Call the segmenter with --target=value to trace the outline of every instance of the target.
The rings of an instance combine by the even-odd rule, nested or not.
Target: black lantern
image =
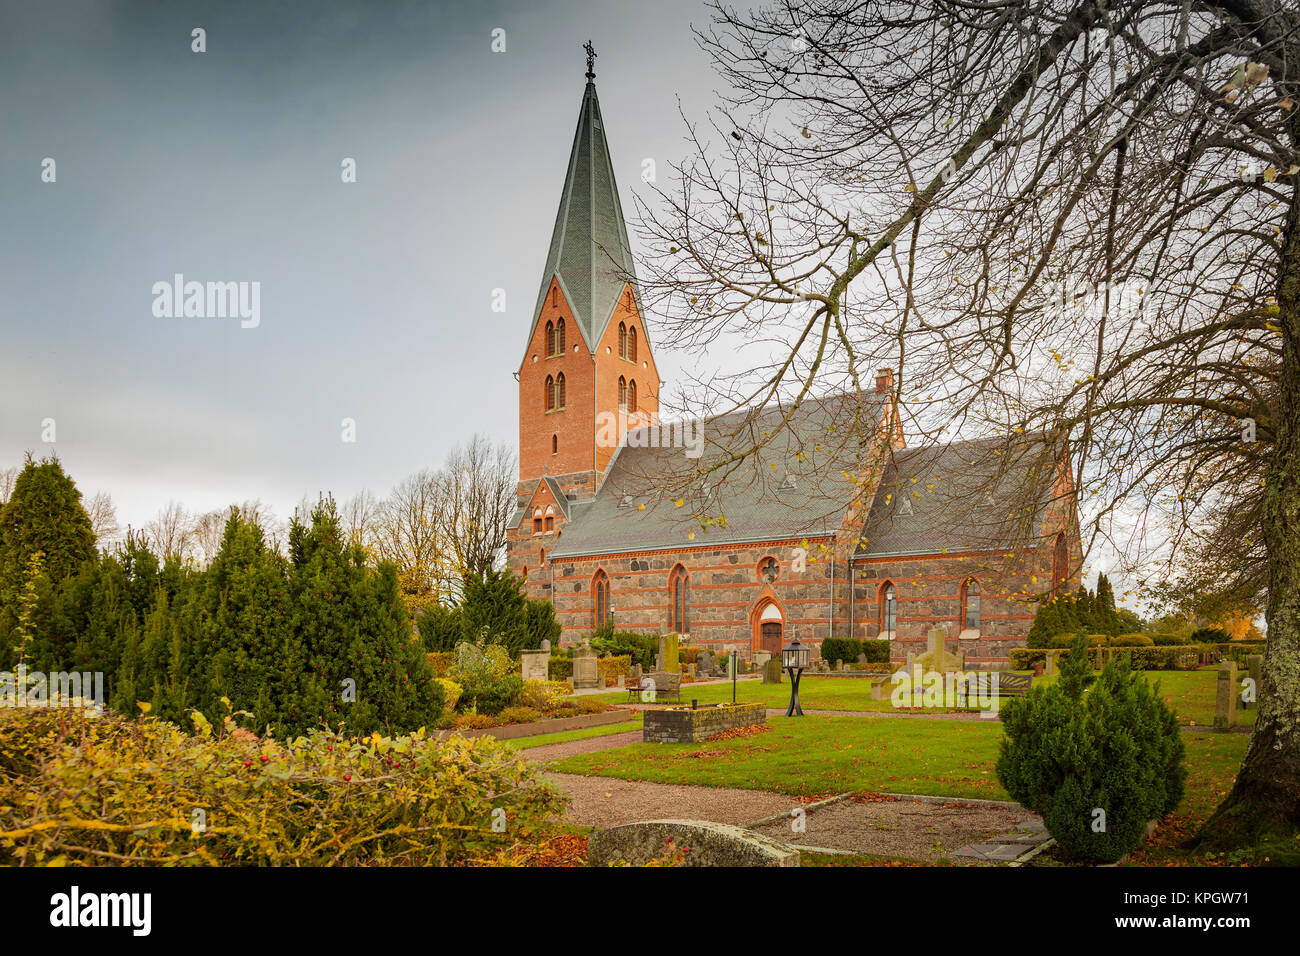
[[[791,676],[792,692],[790,704],[785,716],[804,716],[799,701],[799,683],[802,672],[808,667],[810,659],[810,649],[801,645],[796,637],[782,649],[783,667]]]

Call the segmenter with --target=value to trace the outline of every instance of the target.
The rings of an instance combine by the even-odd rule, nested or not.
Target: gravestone
[[[764,665],[762,683],[767,684],[777,684],[782,683],[781,661],[778,659],[769,659]]]
[[[1219,731],[1230,731],[1236,722],[1236,706],[1240,689],[1237,677],[1237,668],[1234,662],[1224,662],[1219,667],[1217,673],[1216,709],[1214,719],[1214,730]]]
[[[964,659],[961,655],[948,652],[945,645],[945,630],[941,628],[932,628],[928,635],[928,651],[916,658],[915,665],[920,667],[922,674],[935,673],[943,674],[964,671]],[[911,656],[909,653],[909,674],[912,670]]]
[[[753,665],[760,670],[764,667],[767,661],[771,659],[771,652],[764,650],[759,650],[754,652],[753,661]]]
[[[1246,657],[1247,674],[1254,681],[1254,700],[1248,704],[1243,705],[1252,707],[1257,706],[1257,702],[1262,689],[1262,663],[1263,659],[1262,655],[1250,655]]]
[[[842,662],[838,659],[836,659],[831,662],[831,671],[840,671],[842,666]]]
[[[689,663],[687,666],[687,673],[691,678],[695,678],[696,674],[696,663]]]
[[[858,663],[864,664],[869,663],[866,653],[860,653],[858,656]]]
[[[714,662],[712,654],[706,650],[697,655],[696,664],[697,673],[708,674],[714,669]]]
[[[1056,675],[1058,673],[1057,662],[1059,651],[1050,649],[1045,651],[1045,659],[1043,669],[1043,673],[1048,676]]]
[[[638,663],[634,663],[631,668],[630,684],[639,688],[642,675],[642,666]]]
[[[666,634],[659,637],[658,664],[660,672],[669,673],[681,673],[681,666],[677,634]]]
[[[575,689],[589,689],[598,687],[603,685],[598,676],[597,652],[585,641],[581,646],[575,649],[573,653],[573,682]]]
[[[551,654],[549,649],[521,651],[521,678],[526,682],[531,680],[546,681],[549,676],[549,663]]]

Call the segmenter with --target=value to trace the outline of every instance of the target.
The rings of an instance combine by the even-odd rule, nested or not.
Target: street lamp
[[[790,673],[792,684],[792,692],[790,704],[785,716],[804,716],[799,701],[799,683],[802,672],[808,667],[810,659],[810,649],[800,644],[796,635],[791,642],[782,649],[783,669]]]

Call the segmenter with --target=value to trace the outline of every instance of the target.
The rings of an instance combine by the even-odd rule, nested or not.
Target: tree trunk
[[[1295,838],[1300,826],[1300,202],[1293,200],[1288,215],[1278,286],[1279,323],[1284,352],[1276,440],[1264,487],[1262,531],[1268,557],[1267,641],[1256,726],[1233,790],[1202,829],[1195,842],[1206,849],[1228,849],[1254,846],[1274,863],[1300,863],[1300,845]],[[1293,142],[1299,124],[1293,122]]]

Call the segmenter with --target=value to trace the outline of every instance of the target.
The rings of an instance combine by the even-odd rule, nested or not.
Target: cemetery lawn
[[[1213,667],[1192,671],[1158,671],[1144,672],[1150,680],[1159,684],[1161,697],[1175,709],[1181,726],[1213,726],[1217,675]],[[895,712],[954,713],[952,708],[896,709],[889,700],[873,701],[870,696],[870,680],[861,678],[805,677],[800,684],[801,704],[805,710],[833,710],[859,712]],[[737,702],[761,702],[770,708],[786,709],[790,696],[790,683],[766,684],[751,680],[736,683]],[[696,698],[702,705],[732,700],[731,683],[698,685],[682,684],[681,693],[683,704]],[[1239,705],[1237,713],[1238,725],[1252,726],[1255,719],[1255,709],[1243,710]],[[626,690],[597,697],[609,703],[627,703]],[[1035,686],[1055,681],[1055,677],[1035,678]]]
[[[802,718],[768,718],[773,731],[748,737],[696,744],[640,744],[564,758],[548,766],[558,772],[677,784],[756,789],[807,797],[825,797],[848,791],[908,793],[984,799],[1009,800],[993,772],[1002,730],[999,721],[877,720],[846,716],[809,716]],[[1249,735],[1184,731],[1189,776],[1184,799],[1147,853],[1154,853],[1164,834],[1169,838],[1160,858],[1147,857],[1148,864],[1190,859],[1174,845],[1192,835],[1230,788],[1249,741]]]
[[[518,749],[527,749],[536,747],[640,730],[645,718],[638,712],[628,721],[576,730],[559,732],[509,740],[509,743]]]

